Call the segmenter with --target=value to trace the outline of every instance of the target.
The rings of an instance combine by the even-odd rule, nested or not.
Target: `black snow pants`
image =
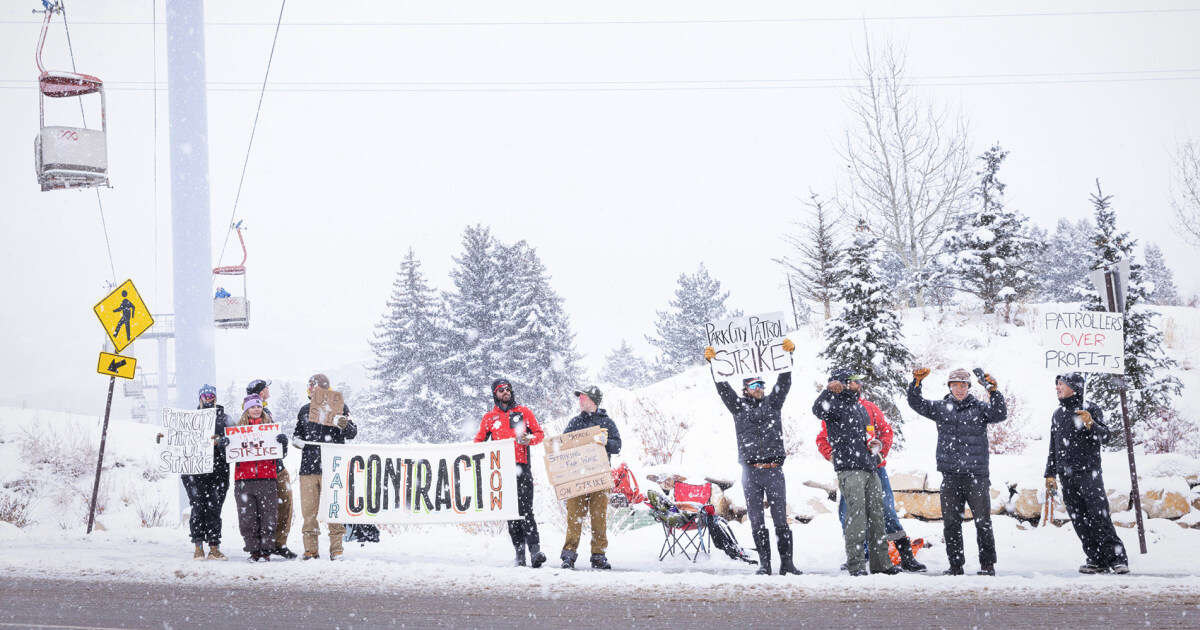
[[[221,540],[222,524],[221,512],[228,492],[230,480],[229,469],[218,469],[211,473],[195,475],[182,475],[181,479],[186,491],[191,508],[191,514],[189,523],[191,539],[194,544],[205,543],[218,546]]]
[[[990,481],[987,475],[958,474],[944,473],[941,488],[940,502],[941,506],[947,555],[949,563],[952,567],[962,567],[965,563],[964,546],[962,532],[962,517],[965,504],[970,506],[975,524],[979,551],[979,561],[981,566],[994,565],[997,560],[991,514]]]
[[[519,513],[523,518],[508,521],[508,529],[514,548],[520,548],[526,544],[531,548],[535,548],[540,545],[540,538],[533,510],[533,500],[534,488],[532,474],[528,464],[517,464],[518,473],[517,478],[517,492]]]
[[[752,536],[756,531],[760,537],[766,532],[763,504],[765,500],[769,506],[775,531],[778,537],[790,532],[786,511],[786,484],[781,465],[771,468],[758,468],[750,464],[744,464],[742,481],[748,516],[751,524]]]
[[[1061,476],[1063,498],[1066,510],[1072,521],[1073,527],[1082,544],[1088,563],[1094,566],[1107,568],[1117,564],[1128,564],[1126,550],[1113,525],[1102,476],[1098,470],[1094,476],[1089,470]]]

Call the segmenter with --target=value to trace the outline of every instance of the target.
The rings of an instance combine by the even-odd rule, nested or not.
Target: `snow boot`
[[[753,537],[755,544],[755,548],[759,556],[759,568],[755,573],[759,575],[769,575],[772,573],[771,568],[771,555],[769,533],[766,528],[753,531]]]
[[[591,554],[590,561],[591,567],[595,569],[608,570],[612,568],[605,555],[606,554]]]
[[[301,560],[310,560],[319,558],[319,554],[316,552],[305,552]]]
[[[576,552],[565,549],[561,553],[560,557],[562,561],[561,568],[574,570],[575,566],[575,563],[578,556]]]
[[[1127,565],[1122,563],[1115,563],[1108,568],[1112,573],[1117,574],[1123,575],[1129,573],[1129,569]]]
[[[903,572],[901,568],[894,565],[892,565],[880,571],[871,571],[870,574],[893,575],[901,574]]]
[[[977,571],[977,575],[988,576],[995,576],[996,574],[994,566],[995,565],[990,564],[986,565],[982,565],[979,571]]]
[[[546,562],[547,558],[545,554],[540,551],[540,546],[536,544],[529,545],[529,554],[530,566],[533,568],[539,568]]]
[[[908,537],[903,537],[893,542],[901,558],[900,568],[905,571],[912,572],[925,572],[928,567],[916,560],[915,556],[912,550],[912,543]]]
[[[795,567],[792,560],[793,554],[793,538],[792,533],[790,529],[782,531],[777,531],[777,545],[780,557],[779,575],[802,575],[802,572]]]
[[[280,546],[271,551],[271,554],[279,556],[284,559],[291,560],[297,558],[297,554],[296,554],[290,550],[285,546]]]
[[[193,558],[195,560],[205,560],[205,554],[202,543],[196,543]]]
[[[1092,564],[1090,562],[1086,564],[1079,567],[1079,572],[1083,574],[1097,574],[1106,572],[1107,569],[1104,567]]]
[[[526,566],[526,552],[524,544],[515,547],[515,555],[514,566],[521,567]]]
[[[219,550],[219,546],[215,544],[211,544],[209,550],[208,559],[211,560],[225,561],[229,559]]]
[[[330,552],[330,561],[342,561],[343,552]]]
[[[853,577],[861,577],[869,575],[869,570],[865,569],[860,569],[854,570],[849,572],[849,575]]]
[[[943,575],[964,575],[964,570],[962,566],[955,566],[953,565],[944,571],[943,570]]]

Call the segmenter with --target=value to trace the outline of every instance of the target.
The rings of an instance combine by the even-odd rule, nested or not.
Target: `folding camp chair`
[[[659,561],[663,560],[666,556],[680,554],[696,563],[700,553],[711,554],[711,543],[707,517],[715,514],[715,507],[711,504],[712,490],[712,483],[698,485],[676,482],[673,490],[674,504],[678,511],[663,515],[656,512],[656,519],[660,521],[664,529],[664,542],[660,550]]]

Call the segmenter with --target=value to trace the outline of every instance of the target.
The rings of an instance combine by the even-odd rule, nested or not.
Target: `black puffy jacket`
[[[357,428],[353,421],[348,421],[346,429],[342,430],[335,425],[324,425],[308,421],[310,405],[306,403],[299,411],[297,415],[297,424],[293,432],[294,437],[306,442],[316,442],[342,444],[347,440],[357,436]],[[303,448],[299,475],[318,475],[322,473],[320,445],[306,444]],[[349,415],[350,410],[345,404],[341,415]]]
[[[761,400],[738,396],[728,382],[722,381],[715,385],[722,401],[733,415],[738,446],[739,462],[743,464],[764,463],[782,463],[786,456],[782,435],[781,409],[791,385],[791,372],[780,373],[773,390]]]
[[[960,474],[989,475],[989,443],[986,424],[1003,422],[1007,416],[1007,408],[1002,394],[997,390],[990,393],[990,402],[986,403],[969,394],[961,401],[956,401],[950,393],[939,401],[926,400],[921,395],[921,387],[912,381],[907,388],[907,400],[910,407],[919,414],[935,421],[937,425],[938,437],[936,454],[937,470],[943,473]]]
[[[1060,406],[1053,412],[1048,456],[1044,476],[1048,478],[1058,475],[1065,477],[1084,474],[1091,476],[1098,475],[1101,470],[1101,446],[1109,440],[1112,432],[1103,421],[1101,409],[1094,404],[1082,405],[1082,395],[1075,394],[1060,401]],[[1086,428],[1074,413],[1082,409],[1090,412],[1094,422],[1092,428]]]
[[[615,423],[607,414],[606,409],[599,409],[595,412],[583,412],[571,419],[566,426],[563,433],[581,430],[591,427],[599,427],[607,430],[607,441],[605,445],[606,452],[610,457],[620,453],[622,445],[620,434]]]
[[[824,421],[831,450],[830,458],[836,471],[860,470],[873,471],[879,463],[873,458],[866,444],[867,426],[871,424],[868,412],[859,401],[859,392],[851,390],[847,387],[838,395],[827,389],[820,394],[813,405],[812,411],[814,415]]]

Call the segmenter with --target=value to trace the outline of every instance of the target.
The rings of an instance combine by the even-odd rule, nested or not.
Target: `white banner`
[[[318,519],[327,522],[362,524],[407,523],[446,523],[519,519],[514,439],[496,441],[437,445],[321,444],[322,480]]]
[[[281,426],[276,423],[260,423],[226,427],[225,435],[230,440],[225,452],[226,461],[231,463],[278,459],[283,457],[283,445],[276,439],[282,432]]]
[[[163,408],[160,420],[163,436],[157,446],[158,472],[166,474],[204,474],[213,472],[214,435],[216,420],[216,409],[185,410],[169,408]]]
[[[787,330],[783,313],[776,312],[746,316],[705,324],[706,343],[716,349],[716,356],[709,364],[714,382],[725,381],[739,381],[746,377],[788,372],[792,371],[792,355],[781,348]]]
[[[1123,314],[1100,311],[1047,311],[1041,315],[1041,337],[1044,348],[1041,362],[1044,369],[1057,373],[1073,372],[1124,374],[1124,355]]]

